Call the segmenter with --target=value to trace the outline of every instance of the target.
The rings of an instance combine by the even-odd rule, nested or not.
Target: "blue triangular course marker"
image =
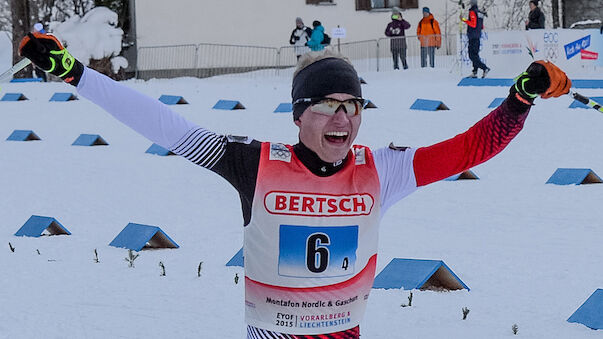
[[[463,172],[462,173],[451,176],[443,180],[445,181],[449,181],[468,180],[479,180],[479,178],[474,172],[470,170],[467,170]]]
[[[579,323],[584,325],[592,329],[597,330],[603,330],[603,289],[597,289],[573,314],[569,317],[567,321],[573,323]]]
[[[164,232],[159,227],[133,223],[129,223],[111,242],[109,245],[115,247],[125,248],[137,251],[148,248],[179,248],[179,246]]]
[[[14,83],[19,83],[36,82],[41,82],[44,80],[41,78],[14,78],[9,82]]]
[[[488,108],[495,108],[501,105],[502,103],[506,98],[496,98],[489,104]]]
[[[52,97],[48,101],[63,102],[75,100],[78,100],[77,96],[76,96],[72,93],[64,93],[56,92],[58,93],[54,93]]]
[[[46,231],[50,235],[71,235],[71,233],[59,222],[54,218],[42,216],[32,215],[25,223],[14,235],[17,236],[40,237]]]
[[[514,79],[494,78],[463,78],[456,86],[510,86],[515,83]]]
[[[373,286],[374,289],[401,289],[410,290],[414,289],[429,290],[454,290],[465,289],[469,290],[469,287],[462,282],[442,260],[428,260],[410,259],[394,258],[375,278]]]
[[[159,101],[160,101],[167,105],[185,104],[189,104],[188,103],[182,96],[166,95],[161,95],[159,99]]]
[[[582,108],[589,109],[592,108],[588,106],[576,100],[575,100],[570,104],[569,108]],[[603,97],[589,97],[593,100],[599,103],[602,103],[603,101]]]
[[[293,111],[292,103],[280,103],[276,108],[274,111],[274,113],[288,113]]]
[[[246,108],[238,101],[228,100],[219,100],[213,107],[213,109],[227,110],[244,109]]]
[[[361,77],[359,77],[359,80],[361,84],[367,84],[367,82]]]
[[[449,109],[443,102],[435,100],[419,99],[418,99],[411,105],[410,109],[419,110],[433,111],[440,110],[447,110]]]
[[[603,183],[602,179],[590,169],[580,168],[558,168],[548,180],[545,184],[568,185],[574,184],[575,185],[586,184]]]
[[[176,154],[168,150],[157,144],[153,143],[145,152],[146,153],[153,154],[161,156],[169,156],[174,155]]]
[[[18,101],[29,100],[21,93],[6,93],[0,100],[1,101]]]
[[[41,140],[37,134],[31,130],[14,130],[11,134],[6,140],[11,141],[24,141]]]
[[[371,100],[367,99],[367,104],[365,105],[365,109],[378,108]]]
[[[94,134],[80,134],[80,135],[72,144],[72,145],[77,146],[89,146],[108,145],[108,144],[100,135]]]
[[[241,248],[226,264],[225,266],[235,266],[244,267],[244,263],[243,248]]]

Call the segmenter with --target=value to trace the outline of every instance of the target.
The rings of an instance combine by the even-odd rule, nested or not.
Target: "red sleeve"
[[[469,11],[469,20],[465,21],[465,23],[469,26],[473,28],[476,28],[477,24],[477,16],[475,12],[473,11]]]
[[[417,186],[423,186],[462,172],[488,160],[503,150],[509,143],[522,129],[530,106],[519,102],[516,98],[509,96],[501,105],[465,132],[445,141],[426,147],[418,148],[415,154],[413,164]]]

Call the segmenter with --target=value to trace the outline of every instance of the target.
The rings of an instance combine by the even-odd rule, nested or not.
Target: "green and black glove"
[[[565,73],[551,62],[539,60],[534,62],[528,67],[526,71],[519,75],[516,79],[516,83],[511,87],[510,92],[521,97],[523,102],[531,104],[536,97],[540,95],[544,99],[561,96],[568,93],[572,83]]]
[[[76,86],[79,82],[84,70],[84,66],[65,49],[56,37],[50,34],[36,32],[34,33],[29,33],[20,41],[19,51],[20,55],[26,57],[31,60],[33,64],[45,71],[59,77],[71,85]]]

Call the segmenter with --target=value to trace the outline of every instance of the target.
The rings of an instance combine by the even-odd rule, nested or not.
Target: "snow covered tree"
[[[18,48],[20,41],[27,33],[31,31],[34,24],[40,22],[46,26],[52,21],[62,21],[74,15],[83,15],[93,8],[94,4],[94,0],[0,0],[0,8],[2,8],[0,19],[0,29],[8,31],[12,34],[13,50],[13,63],[16,63],[20,58],[18,54]],[[31,76],[31,66],[14,75],[17,77],[26,77]]]
[[[13,64],[21,59],[18,54],[19,41],[30,31],[35,23],[40,22],[50,31],[56,34],[65,44],[69,46],[70,52],[84,63],[112,77],[123,68],[127,67],[127,61],[122,57],[116,57],[121,53],[123,34],[123,30],[118,27],[129,26],[129,2],[121,0],[0,0],[0,8],[10,8],[10,11],[2,11],[0,18],[0,28],[12,32],[13,52]],[[31,66],[15,75],[15,77],[26,77],[31,76]]]
[[[128,63],[126,59],[119,56],[122,50],[123,30],[118,27],[118,15],[106,7],[95,7],[82,16],[74,15],[63,22],[50,22],[49,27],[50,31],[57,35],[67,47],[72,55],[84,64],[100,72],[116,79],[122,79],[124,74],[120,69],[125,69]]]

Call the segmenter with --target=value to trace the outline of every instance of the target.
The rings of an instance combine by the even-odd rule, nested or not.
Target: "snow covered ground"
[[[54,92],[76,91],[62,83],[2,84],[2,92],[22,92],[31,100],[19,102],[0,102],[0,137],[4,139],[15,129],[33,129],[43,140],[28,142],[0,141],[0,245],[0,338],[244,338],[244,284],[234,284],[235,273],[242,278],[243,269],[223,266],[241,248],[243,231],[238,195],[224,179],[179,157],[161,157],[143,153],[152,144],[86,100],[61,103],[48,101]],[[567,108],[572,101],[568,96],[547,101],[538,99],[520,136],[497,157],[473,170],[482,180],[436,183],[418,191],[390,209],[382,220],[378,273],[393,257],[444,260],[472,291],[441,292],[414,291],[413,307],[399,307],[407,302],[408,290],[373,290],[361,331],[365,338],[514,338],[511,325],[518,324],[518,338],[600,338],[602,333],[565,320],[598,288],[602,288],[603,185],[559,186],[544,183],[558,167],[590,168],[603,175],[602,143],[603,116],[593,110]],[[397,72],[364,73],[363,94],[380,108],[365,111],[357,143],[379,148],[393,143],[415,147],[431,144],[460,133],[489,112],[488,105],[496,97],[505,97],[509,89],[457,87],[458,76],[441,69]],[[271,113],[279,103],[290,101],[290,73],[278,78],[227,76],[205,79],[130,81],[126,84],[156,98],[163,94],[181,95],[191,104],[172,106],[174,110],[216,132],[246,135],[262,140],[296,143],[298,135],[290,114]],[[128,222],[159,226],[180,245],[180,249],[141,251],[133,269],[126,263],[127,250],[107,246]],[[56,217],[73,235],[33,238],[12,235],[33,214]],[[442,100],[452,110],[433,112],[408,110],[416,98]],[[100,134],[111,145],[94,147],[70,146],[80,133]],[[235,111],[211,110],[218,98],[240,100],[248,109]],[[601,90],[580,90],[587,96],[602,96]],[[165,264],[167,276],[160,276],[159,261]],[[462,307],[470,308],[467,320],[462,320]],[[98,251],[100,263],[94,263],[94,248]],[[201,277],[197,277],[197,267],[202,260]]]

